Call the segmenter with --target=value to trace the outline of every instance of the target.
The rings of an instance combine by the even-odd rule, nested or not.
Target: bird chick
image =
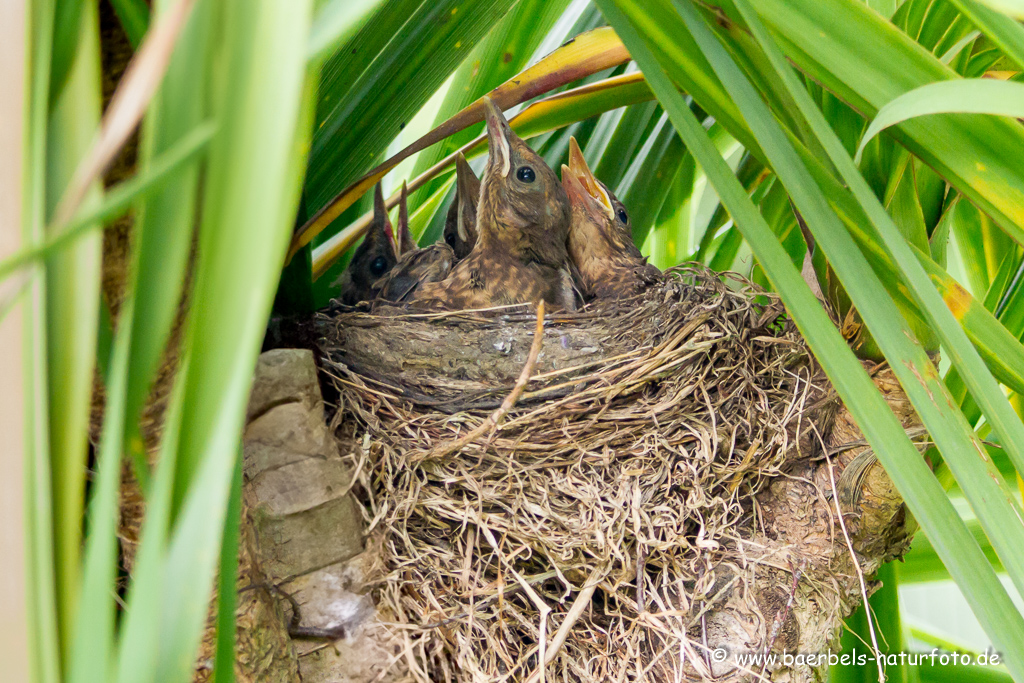
[[[568,254],[579,276],[579,283],[586,298],[618,298],[632,294],[659,280],[661,273],[656,267],[648,263],[633,242],[630,218],[623,204],[591,172],[575,139],[570,138],[569,165],[562,165],[562,182],[570,201],[572,212],[568,241]]]
[[[400,246],[398,261],[390,271],[372,285],[378,291],[377,302],[399,303],[412,297],[421,285],[444,280],[449,274],[455,261],[455,254],[450,246],[441,242],[422,248],[416,248],[410,232],[407,200],[407,186],[403,183],[400,196],[398,233]]]
[[[373,221],[371,225],[340,280],[341,294],[339,298],[343,304],[351,306],[361,301],[369,301],[374,299],[378,292],[374,284],[379,278],[393,268],[398,260],[395,243],[380,184],[375,188]]]
[[[443,234],[444,240],[454,251],[455,257],[460,260],[469,254],[476,241],[476,228],[477,208],[480,192],[480,182],[462,153],[459,153],[456,159],[456,192],[447,214]]]
[[[489,146],[489,159],[484,171],[477,210],[477,239],[467,257],[458,263],[445,281],[421,286],[414,298],[425,306],[439,306],[450,309],[480,308],[544,300],[548,304],[567,310],[575,309],[575,298],[567,266],[566,240],[569,226],[570,210],[568,198],[556,175],[534,151],[513,132],[498,107],[488,98],[484,98]]]

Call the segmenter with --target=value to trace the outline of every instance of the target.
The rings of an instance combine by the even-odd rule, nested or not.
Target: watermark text
[[[878,662],[887,666],[996,666],[1003,663],[999,653],[991,651],[980,653],[947,652],[936,648],[929,652],[875,653],[871,651],[858,651],[855,647],[851,652],[797,653],[737,653],[734,660],[739,666],[753,669],[802,666],[818,667],[823,666],[864,666]],[[729,654],[723,647],[711,651],[711,659],[716,662],[725,662]]]

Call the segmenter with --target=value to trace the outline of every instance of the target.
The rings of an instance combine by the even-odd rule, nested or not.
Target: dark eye
[[[624,208],[619,208],[617,214],[620,221],[624,224],[628,223],[628,216]]]
[[[382,275],[385,271],[387,267],[387,260],[382,256],[378,256],[370,263],[370,270],[373,275],[378,276]]]
[[[526,183],[533,183],[536,177],[534,170],[528,166],[523,166],[517,169],[516,177],[520,181]]]
[[[444,238],[447,244],[454,247],[456,239],[454,233],[445,234]]]

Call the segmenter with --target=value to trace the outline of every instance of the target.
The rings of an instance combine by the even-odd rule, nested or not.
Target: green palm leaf
[[[875,136],[885,129],[916,117],[945,113],[974,113],[1015,117],[1024,115],[1024,84],[983,79],[936,82],[925,85],[910,91],[885,104],[871,122],[859,145],[856,160],[859,163],[864,148]]]
[[[878,575],[884,587],[870,599],[884,651],[898,651],[906,629],[928,647],[957,647],[942,625],[907,622],[896,586],[955,580],[1013,675],[1024,681],[1024,621],[1000,580],[1024,590],[1024,536],[1018,482],[1024,463],[1024,171],[1024,131],[1016,119],[1024,113],[1024,37],[1018,0],[597,0],[597,6],[580,0],[198,0],[171,59],[142,123],[136,173],[101,192],[98,167],[83,180],[74,176],[92,148],[100,112],[97,6],[77,0],[39,0],[22,26],[0,26],[0,35],[28,30],[29,76],[21,169],[23,229],[18,251],[0,260],[0,325],[23,319],[24,479],[7,486],[26,492],[28,614],[17,626],[30,635],[34,681],[188,681],[217,584],[215,681],[231,681],[240,493],[239,440],[252,370],[285,258],[297,255],[277,303],[282,313],[309,306],[314,277],[338,272],[370,221],[362,195],[382,178],[389,189],[409,181],[414,235],[434,240],[452,187],[452,154],[484,155],[477,100],[489,92],[506,109],[520,107],[512,126],[556,167],[574,134],[596,174],[627,204],[642,252],[663,269],[693,257],[717,269],[735,269],[778,293],[922,529],[901,566]],[[133,456],[147,512],[120,610],[116,515],[124,458]],[[855,353],[890,361],[935,443],[922,458],[865,372]],[[100,299],[100,229],[130,212],[134,223],[123,303],[111,308]],[[179,0],[110,0],[131,50],[154,38]],[[1002,667],[890,667],[890,680],[1009,680]],[[840,312],[863,327],[851,350],[802,277],[815,278]],[[93,374],[105,385],[105,412],[91,477],[86,470]],[[143,428],[139,419],[155,384],[167,402],[159,433]],[[182,343],[171,351],[179,369],[173,382],[158,380],[173,327],[180,324]],[[835,680],[877,680],[874,666],[832,672]],[[314,292],[323,302],[335,292],[322,276]]]
[[[844,281],[874,287],[867,320],[877,339],[899,357],[892,358],[893,369],[905,377],[902,383],[937,440],[954,450],[953,444],[971,443],[962,415],[951,415],[933,402],[931,396],[943,392],[934,370],[907,375],[906,370],[916,365],[929,368],[930,362],[910,342],[909,330],[900,329],[901,316],[894,311],[881,313],[889,299],[878,294],[881,284],[870,273],[865,262],[857,263],[859,251],[844,244],[845,229],[837,228],[821,197],[809,191],[815,185],[811,179],[797,180],[805,170],[776,125],[774,119],[756,111],[765,106],[718,44],[712,40],[691,7],[681,2],[676,7],[687,17],[687,24],[718,71],[737,87],[730,92],[751,111],[747,119],[771,158],[778,154],[778,164],[796,176],[787,186],[811,222],[833,223],[831,229],[817,232],[815,236],[833,244],[826,250],[836,264],[849,271]],[[840,375],[832,364],[846,363],[818,334],[835,333],[831,325],[822,330],[801,315],[810,315],[811,306],[797,304],[797,297],[811,296],[781,248],[719,156],[708,149],[707,138],[660,71],[660,67],[675,75],[681,67],[667,60],[656,61],[645,45],[660,34],[651,19],[626,0],[614,4],[604,2],[600,5],[647,74],[652,86],[692,151],[715,182],[720,194],[753,248],[770,279],[782,295],[799,326],[872,444],[879,435],[871,433],[882,424],[869,422],[890,414],[886,409],[870,418],[855,403],[871,396],[877,407],[882,398],[871,389],[857,396],[844,386],[845,380],[863,375],[851,368]],[[959,542],[940,551],[993,639],[1006,638],[1006,651],[1024,651],[1024,621],[1016,614],[977,545],[973,543],[930,472],[909,479],[906,475],[920,460],[912,448],[896,449],[896,443],[909,445],[905,437],[891,436],[880,458],[925,529],[947,541],[956,535]],[[991,524],[986,530],[998,535],[996,519],[1014,519],[1014,513],[1004,514],[994,508],[989,511]],[[988,487],[986,467],[982,466],[969,476],[978,487]],[[1015,528],[1001,542],[1003,552],[1013,553]],[[984,509],[986,501],[980,497],[974,502]],[[952,417],[956,426],[943,431]],[[672,35],[679,35],[680,27],[678,20]],[[708,151],[698,155],[698,143]],[[1024,661],[1012,664],[1024,671]],[[628,12],[628,17],[618,13],[620,8]],[[995,496],[1008,503],[1000,492]],[[914,383],[923,381],[934,388]]]

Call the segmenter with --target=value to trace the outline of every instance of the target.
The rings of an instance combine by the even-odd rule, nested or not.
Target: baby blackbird
[[[381,186],[378,184],[375,189],[373,222],[340,280],[341,294],[339,298],[343,304],[352,306],[361,301],[373,300],[378,293],[374,283],[383,275],[393,268],[398,261],[391,224],[388,218]]]
[[[443,281],[451,271],[455,258],[452,248],[441,242],[417,249],[410,233],[407,203],[407,188],[403,182],[400,199],[398,235],[407,235],[399,240],[399,245],[407,245],[399,249],[398,263],[385,275],[372,285],[379,292],[377,300],[395,303],[404,301],[413,295],[422,284]]]
[[[461,260],[467,256],[476,242],[476,226],[477,208],[480,192],[480,182],[466,160],[460,152],[456,158],[456,193],[447,213],[443,235],[445,241],[454,251],[456,259]]]
[[[572,217],[568,240],[569,256],[579,275],[579,283],[586,298],[618,298],[635,293],[660,279],[661,273],[643,257],[633,241],[630,220],[623,204],[591,172],[575,139],[570,138],[569,165],[562,165],[562,182],[572,206]]]
[[[467,257],[458,263],[446,281],[421,285],[413,297],[422,306],[452,309],[480,308],[544,300],[548,304],[567,310],[575,309],[575,298],[567,266],[566,241],[569,227],[570,209],[568,198],[556,175],[532,149],[514,133],[496,105],[484,97],[490,155],[484,172],[477,212],[477,240]]]

